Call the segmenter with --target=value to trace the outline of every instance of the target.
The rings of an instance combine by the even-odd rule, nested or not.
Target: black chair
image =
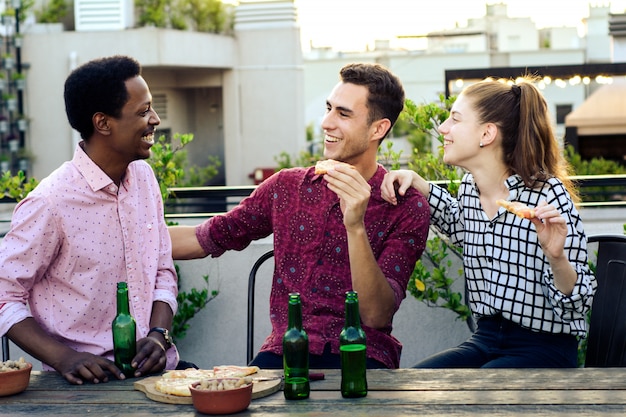
[[[274,256],[274,251],[270,250],[259,257],[253,266],[249,275],[248,292],[248,304],[247,327],[247,363],[251,362],[254,354],[253,350],[254,336],[254,319],[255,291],[256,275],[258,270],[263,263]]]
[[[2,361],[6,361],[10,359],[9,345],[9,340],[7,336],[2,336],[2,341],[1,339],[2,347]]]
[[[626,366],[626,235],[595,235],[588,238],[588,243],[597,243],[596,277],[598,285],[591,309],[590,321],[585,360],[585,367],[621,367]]]

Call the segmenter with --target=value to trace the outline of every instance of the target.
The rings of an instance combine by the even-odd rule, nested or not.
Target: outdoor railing
[[[236,206],[243,198],[249,195],[256,189],[257,185],[244,185],[242,186],[215,186],[193,187],[178,187],[170,188],[170,197],[165,202],[166,218],[171,221],[186,218],[205,218],[224,213]],[[587,176],[575,176],[571,177],[578,187],[583,201],[578,206],[587,208],[596,207],[626,207],[626,175],[591,175]],[[0,224],[8,224],[10,220],[10,212],[7,212],[0,220]],[[5,197],[0,199],[0,203],[15,203],[14,199]],[[447,181],[435,181],[435,183],[445,185]],[[3,234],[0,228],[0,238]]]
[[[171,197],[165,201],[166,211],[166,216],[170,221],[179,218],[209,217],[226,212],[235,206],[243,198],[249,195],[258,186],[252,185],[244,186],[222,186],[188,187],[170,188]],[[578,206],[583,207],[626,207],[626,175],[590,175],[588,176],[575,176],[571,177],[578,187],[583,201]],[[445,185],[447,181],[436,181],[436,183]]]

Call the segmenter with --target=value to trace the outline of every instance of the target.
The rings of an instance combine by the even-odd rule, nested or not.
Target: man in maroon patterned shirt
[[[348,163],[354,167],[339,166],[324,175],[315,175],[314,167],[285,169],[268,178],[247,198],[226,214],[214,217],[197,226],[170,226],[174,260],[221,256],[226,250],[242,250],[252,241],[273,234],[275,265],[270,301],[271,332],[252,363],[263,368],[282,368],[282,337],[287,325],[288,293],[297,292],[301,294],[304,328],[309,336],[310,368],[339,368],[339,334],[343,326],[345,291],[358,291],[361,321],[368,340],[367,353],[369,368],[398,368],[402,345],[391,334],[393,317],[405,296],[407,284],[416,262],[424,250],[429,224],[429,209],[425,198],[417,192],[407,193],[396,207],[381,199],[380,186],[386,171],[377,161],[378,147],[391,129],[404,105],[404,90],[398,78],[379,64],[348,64],[340,70],[340,80],[326,101],[327,110],[322,123],[325,138],[324,157]]]

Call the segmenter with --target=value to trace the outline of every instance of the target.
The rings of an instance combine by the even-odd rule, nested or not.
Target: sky
[[[422,35],[433,31],[466,26],[468,18],[479,18],[485,16],[486,4],[500,3],[497,1],[471,0],[293,0],[298,9],[298,16],[302,37],[303,49],[307,50],[311,45],[315,47],[330,47],[335,50],[348,51],[365,50],[367,46],[373,46],[375,40],[386,39],[393,40],[398,35]],[[626,0],[612,1],[573,0],[511,0],[502,2],[507,4],[508,17],[530,17],[539,28],[547,27],[574,26],[582,30],[582,20],[589,15],[589,4],[610,7],[612,13],[624,13],[626,9]]]

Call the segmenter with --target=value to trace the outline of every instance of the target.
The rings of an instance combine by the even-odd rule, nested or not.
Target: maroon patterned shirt
[[[270,313],[272,332],[266,339],[260,350],[282,354],[282,337],[288,322],[288,293],[300,292],[303,312],[303,327],[309,337],[310,354],[322,354],[325,344],[330,343],[332,352],[339,355],[339,334],[344,324],[345,292],[352,289],[348,253],[347,236],[337,194],[327,188],[322,176],[314,174],[314,169],[294,168],[283,170],[266,180],[247,198],[225,215],[213,217],[197,227],[196,236],[207,254],[217,258],[227,250],[242,250],[252,241],[274,234],[275,267],[270,298]],[[365,217],[365,223],[372,251],[395,294],[396,312],[405,296],[407,284],[416,262],[423,252],[428,234],[429,220],[429,207],[426,198],[411,188],[395,207],[381,199],[380,185],[386,171],[380,166],[370,181],[371,195]],[[390,322],[384,329],[375,329],[363,326],[367,336],[367,355],[391,368],[399,367],[402,344],[390,334],[393,326]]]

